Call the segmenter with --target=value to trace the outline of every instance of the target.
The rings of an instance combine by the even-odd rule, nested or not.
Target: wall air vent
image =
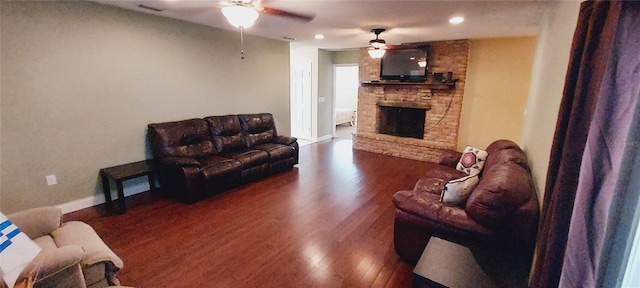
[[[164,10],[162,9],[149,6],[143,4],[139,4],[138,7],[144,9],[151,10],[157,12],[163,12]]]

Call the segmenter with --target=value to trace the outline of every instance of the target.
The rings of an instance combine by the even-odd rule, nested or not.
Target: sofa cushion
[[[51,236],[49,235],[45,235],[32,240],[43,250],[48,250],[58,248],[58,247]]]
[[[425,193],[437,195],[441,195],[445,184],[448,182],[442,178],[436,177],[421,177],[416,183],[413,190],[417,193]]]
[[[209,125],[210,130],[213,137],[214,144],[218,152],[228,152],[244,148],[245,146],[242,130],[239,119],[236,115],[228,115],[226,116],[214,116],[206,117],[205,119]]]
[[[485,166],[482,173],[488,173],[487,171],[491,170],[492,168],[508,162],[512,162],[524,168],[528,172],[530,173],[530,167],[529,167],[526,155],[520,148],[516,147],[507,147],[509,148],[496,149],[487,157],[487,161],[485,162]]]
[[[417,217],[421,218],[428,223],[430,229],[435,229],[461,236],[473,236],[479,238],[491,239],[495,237],[495,231],[491,230],[477,222],[472,218],[468,216],[464,209],[457,207],[448,206],[439,201],[440,195],[417,193],[413,191],[403,190],[395,193],[392,199],[393,203],[397,209]]]
[[[246,114],[238,115],[242,128],[245,141],[247,147],[253,147],[260,144],[273,142],[273,140],[277,135],[273,115],[269,113],[262,113],[260,114]]]
[[[160,158],[168,156],[197,158],[212,154],[216,152],[209,129],[209,126],[205,120],[201,119],[190,119],[181,121],[151,124],[148,125],[149,138],[155,158]]]
[[[461,178],[452,180],[446,183],[443,188],[441,195],[440,201],[445,204],[454,206],[459,205],[465,203],[470,194],[479,182],[479,178],[477,174],[471,175]]]
[[[264,151],[250,149],[252,150],[247,150],[237,151],[220,154],[220,156],[226,157],[234,159],[238,161],[242,164],[242,169],[246,169],[264,164],[269,163],[269,155]]]
[[[284,159],[294,157],[295,153],[295,149],[291,146],[284,145],[273,143],[267,143],[263,144],[257,145],[252,148],[264,151],[269,154],[270,162],[275,162]]]
[[[521,150],[519,146],[514,142],[510,140],[500,139],[502,140],[497,140],[491,143],[485,150],[487,153],[491,154],[496,151],[498,150],[507,149],[514,149]]]
[[[207,157],[198,159],[203,168],[200,170],[200,174],[202,175],[205,180],[227,175],[231,173],[239,173],[242,169],[242,164],[238,161],[234,159],[224,157],[216,156],[211,156]]]
[[[451,180],[456,179],[467,176],[469,175],[464,172],[460,171],[454,168],[430,162],[425,162],[426,171],[423,177],[430,178],[440,178],[447,182]],[[439,196],[442,190],[441,186],[437,193]]]
[[[529,173],[524,168],[517,164],[512,162],[508,162],[496,166],[484,173],[481,180],[467,201],[465,209],[469,216],[486,226],[497,227],[503,222],[505,217],[532,198],[535,193],[533,182]]]
[[[458,170],[464,172],[468,175],[474,175],[479,174],[482,170],[488,154],[486,151],[471,146],[467,146],[461,156],[456,168]]]

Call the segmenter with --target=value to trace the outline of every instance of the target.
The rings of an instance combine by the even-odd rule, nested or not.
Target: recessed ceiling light
[[[322,40],[320,39],[324,39],[324,35],[322,34],[316,34],[315,37],[315,39]]]
[[[452,24],[458,24],[463,22],[464,20],[464,18],[460,16],[456,16],[451,18],[450,17],[449,22]]]

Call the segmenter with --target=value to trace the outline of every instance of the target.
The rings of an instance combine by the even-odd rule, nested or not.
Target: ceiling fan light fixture
[[[259,14],[256,10],[250,7],[240,4],[233,4],[235,5],[226,6],[221,9],[222,13],[227,19],[231,25],[240,28],[240,27],[245,28],[251,27],[258,18]]]
[[[378,38],[379,34],[385,31],[387,29],[379,28],[375,28],[370,31],[374,33],[375,33],[376,37],[377,38],[369,41],[369,45],[368,52],[371,58],[378,59],[383,57],[386,52],[386,41]]]
[[[386,50],[385,49],[377,48],[370,48],[369,47],[368,52],[371,58],[378,59],[382,58],[386,52]]]
[[[452,24],[459,24],[463,22],[464,22],[464,18],[461,16],[454,16],[449,19],[449,22]]]
[[[370,46],[376,49],[385,49],[386,47],[386,41],[382,39],[372,39],[374,40],[370,40],[369,43]]]

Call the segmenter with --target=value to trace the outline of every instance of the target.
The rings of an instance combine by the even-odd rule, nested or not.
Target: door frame
[[[332,118],[332,138],[335,138],[336,134],[336,119],[335,115],[336,105],[336,93],[337,95],[336,89],[337,91],[336,82],[336,71],[338,67],[358,67],[359,70],[359,63],[346,63],[344,64],[333,64],[333,76],[332,103],[332,112],[331,110],[332,115],[331,120]],[[356,97],[356,102],[358,102],[358,100]],[[358,95],[355,96],[358,97]]]
[[[310,141],[313,141],[313,90],[312,67],[312,62],[305,62],[303,63],[298,63],[291,65],[290,80],[290,117],[291,121],[290,126],[292,136],[294,136],[293,122],[296,120],[294,108],[295,98],[295,90],[296,86],[295,75],[296,71],[301,70],[305,73],[309,73],[306,76],[308,81],[307,86],[302,89],[308,89],[307,93],[303,93],[303,102],[301,106],[303,107],[303,118],[307,118],[308,129],[300,135],[296,133],[295,137]],[[301,125],[304,125],[304,119]]]

